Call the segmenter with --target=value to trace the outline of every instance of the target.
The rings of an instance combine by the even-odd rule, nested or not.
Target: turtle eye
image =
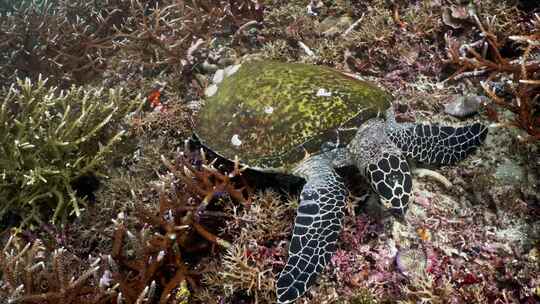
[[[321,152],[328,152],[337,148],[337,144],[332,142],[326,142],[322,143],[320,148]]]

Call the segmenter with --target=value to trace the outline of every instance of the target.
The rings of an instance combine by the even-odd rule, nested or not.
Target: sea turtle
[[[341,177],[336,173],[335,168],[355,165],[366,178],[384,206],[397,215],[404,215],[411,200],[412,180],[407,158],[430,164],[452,164],[464,158],[478,147],[486,137],[487,128],[479,123],[458,127],[396,122],[391,104],[391,96],[374,85],[348,74],[327,67],[303,64],[266,61],[248,61],[219,71],[214,75],[214,83],[206,89],[207,99],[199,114],[194,134],[203,146],[226,159],[240,158],[241,162],[256,170],[294,175],[305,178],[289,247],[288,261],[279,276],[276,286],[278,303],[289,303],[301,297],[328,263],[336,248],[336,242],[341,229],[348,192]]]

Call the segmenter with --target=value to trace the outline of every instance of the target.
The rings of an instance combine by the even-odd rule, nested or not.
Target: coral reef
[[[57,85],[68,87],[72,84],[86,83],[101,74],[107,68],[107,59],[115,52],[113,36],[116,28],[123,25],[128,1],[91,1],[46,0],[44,1],[12,1],[6,4],[6,10],[0,10],[0,67],[0,86],[9,85],[9,81],[15,77],[23,78],[28,77],[34,80],[41,74]]]
[[[290,224],[294,215],[294,208],[297,202],[289,199],[288,204],[284,204],[276,193],[268,190],[257,194],[252,198],[253,202],[250,207],[241,209],[234,205],[227,206],[226,211],[232,216],[226,222],[224,233],[234,239],[232,246],[226,250],[219,259],[215,260],[206,267],[202,279],[205,289],[197,298],[203,303],[219,303],[214,294],[220,294],[220,300],[229,303],[234,303],[236,299],[243,296],[257,303],[275,303],[275,272],[283,266],[286,250],[283,240],[287,238],[290,232]]]
[[[59,248],[50,254],[39,239],[32,242],[26,242],[19,238],[16,234],[12,234],[4,246],[0,260],[0,265],[2,273],[2,280],[0,280],[0,299],[5,303],[110,303],[106,300],[111,298],[112,292],[104,288],[100,279],[100,258],[88,258],[89,266],[82,268],[82,261],[63,248]]]
[[[275,278],[286,260],[289,235],[297,201],[293,187],[243,169],[237,163],[213,162],[214,155],[194,150],[181,153],[214,72],[248,56],[325,65],[355,73],[389,88],[400,108],[402,120],[457,122],[461,119],[437,114],[460,98],[474,100],[473,110],[463,111],[468,120],[494,121],[484,148],[458,167],[438,169],[450,184],[449,188],[415,174],[415,201],[403,223],[385,217],[371,200],[358,199],[365,189],[353,192],[336,254],[316,284],[299,303],[537,303],[540,299],[540,185],[538,77],[539,10],[534,1],[465,1],[453,0],[431,1],[319,1],[234,0],[216,1],[37,0],[33,1],[0,1],[0,246],[0,303],[275,303]],[[359,173],[353,172],[347,183],[358,187]],[[252,188],[262,183],[280,192]]]
[[[72,214],[79,216],[84,203],[84,185],[78,187],[83,178],[88,178],[99,173],[100,166],[106,163],[106,157],[112,154],[115,145],[121,140],[124,133],[121,124],[126,115],[136,110],[142,103],[142,99],[127,99],[121,89],[105,92],[99,89],[85,89],[81,87],[73,87],[66,91],[59,91],[54,87],[46,87],[46,80],[39,79],[35,84],[28,78],[18,82],[2,92],[2,100],[0,108],[1,142],[0,162],[2,166],[2,182],[0,186],[0,197],[4,200],[0,214],[2,221],[11,216],[16,216],[20,218],[22,226],[47,223],[50,219],[53,223]],[[51,209],[54,214],[48,214]]]
[[[222,174],[214,168],[213,163],[207,161],[204,154],[193,153],[198,159],[190,158],[187,150],[186,154],[182,153],[174,165],[163,158],[164,165],[169,169],[169,174],[163,175],[159,183],[155,185],[157,196],[157,204],[142,206],[130,211],[134,214],[129,218],[126,213],[119,213],[114,221],[115,227],[109,261],[112,286],[117,282],[119,292],[117,298],[132,304],[142,299],[148,303],[187,303],[191,292],[199,289],[198,278],[201,274],[197,270],[200,259],[219,248],[227,250],[232,247],[231,243],[211,232],[220,225],[214,220],[220,217],[220,212],[208,210],[210,202],[216,197],[224,198],[226,194],[240,202],[247,203],[247,196],[241,186],[235,181],[241,172],[237,165],[230,174]],[[132,229],[137,229],[138,233],[131,233]]]
[[[487,75],[487,80],[480,83],[485,92],[491,99],[494,104],[515,114],[510,124],[525,130],[530,136],[532,141],[540,139],[540,107],[538,101],[540,91],[536,88],[540,84],[538,77],[540,66],[537,56],[540,38],[540,14],[535,14],[534,17],[524,30],[530,34],[522,35],[513,35],[500,38],[495,34],[496,21],[495,16],[486,19],[483,23],[477,15],[473,13],[472,16],[478,28],[481,32],[480,39],[468,44],[461,44],[454,38],[446,37],[448,48],[448,61],[459,68],[449,79],[464,77]],[[504,45],[508,40],[512,43],[521,44],[518,54],[511,57],[501,53]],[[494,120],[499,120],[496,112],[491,108],[490,116]],[[506,94],[511,96],[501,96]]]
[[[212,247],[227,249],[233,247],[229,242],[210,231],[218,226],[212,219],[220,216],[218,211],[205,210],[214,196],[224,198],[226,193],[244,203],[248,202],[244,189],[233,182],[240,173],[238,165],[231,174],[222,174],[206,161],[203,153],[202,159],[196,161],[198,165],[192,165],[195,160],[182,155],[175,165],[163,160],[171,172],[163,176],[155,188],[154,203],[128,211],[134,214],[130,217],[124,212],[119,213],[113,221],[112,240],[108,248],[109,254],[100,253],[101,259],[79,258],[63,248],[56,249],[51,257],[47,257],[45,243],[31,235],[32,242],[24,242],[13,233],[7,241],[0,264],[2,270],[0,294],[12,303],[31,303],[35,302],[54,303],[60,299],[69,303],[122,303],[186,303],[192,290],[197,290],[199,272],[195,270],[201,257],[213,252]],[[73,240],[60,240],[69,246]],[[54,283],[41,283],[55,277]],[[139,232],[131,233],[134,228]],[[52,243],[53,248],[59,245]],[[208,228],[207,223],[214,226]]]

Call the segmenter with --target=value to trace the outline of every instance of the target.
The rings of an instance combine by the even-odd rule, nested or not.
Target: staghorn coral
[[[178,72],[185,76],[187,86],[193,79],[193,69],[197,69],[209,56],[202,49],[211,44],[212,37],[230,37],[229,43],[243,44],[247,24],[253,25],[262,20],[263,6],[250,0],[210,1],[142,1],[108,0],[86,1],[49,0],[45,1],[21,1],[17,4],[6,5],[0,9],[0,68],[0,83],[7,86],[11,78],[15,77],[36,79],[40,73],[44,75],[54,84],[66,87],[74,83],[87,83],[105,77],[115,71],[122,74],[139,73],[152,74]]]
[[[41,74],[45,75],[52,83],[66,87],[70,84],[88,82],[105,71],[108,58],[116,52],[113,43],[115,29],[123,24],[128,1],[117,0],[80,1],[58,0],[48,0],[44,1],[19,1],[10,8],[0,12],[0,41],[0,84],[8,85],[9,79],[29,77],[34,80]]]
[[[188,85],[193,79],[193,69],[197,69],[206,59],[210,59],[205,48],[211,44],[213,37],[231,37],[230,41],[239,42],[233,37],[240,36],[246,23],[262,21],[262,6],[255,2],[247,0],[215,1],[175,1],[169,0],[149,3],[137,0],[130,2],[129,15],[123,27],[117,32],[115,44],[121,51],[121,65],[133,66],[152,73],[165,71],[175,73],[181,73]]]
[[[91,304],[108,303],[114,294],[114,292],[103,287],[100,283],[100,259],[88,258],[89,266],[82,268],[83,262],[63,248],[56,249],[50,255],[39,239],[32,242],[25,242],[15,234],[11,234],[3,249],[0,259],[0,298],[2,303],[87,303]]]
[[[85,202],[82,196],[82,188],[77,188],[78,182],[86,176],[95,174],[104,163],[124,134],[121,124],[124,115],[136,110],[142,103],[140,98],[127,99],[122,90],[115,90],[85,89],[81,87],[73,87],[66,91],[59,91],[55,88],[46,88],[46,80],[40,79],[35,83],[25,79],[3,91],[0,107],[0,162],[2,166],[0,189],[0,198],[3,202],[0,216],[4,221],[7,216],[19,216],[22,226],[45,223],[50,220],[54,223],[64,219],[71,214],[79,216]]]
[[[251,49],[258,45],[254,32],[260,26],[265,6],[256,1],[246,0],[216,1],[183,1],[167,0],[165,1],[121,1],[127,5],[124,12],[129,15],[121,25],[116,27],[113,42],[116,52],[107,58],[107,68],[102,75],[102,84],[106,87],[121,85],[137,91],[152,91],[159,87],[166,106],[168,101],[180,104],[200,99],[208,82],[206,74],[232,63],[236,54],[245,48]]]
[[[231,215],[225,226],[223,233],[231,236],[234,240],[231,247],[219,256],[214,257],[203,270],[202,282],[205,290],[197,295],[197,299],[202,303],[216,303],[216,295],[224,302],[233,302],[239,298],[246,298],[258,303],[275,303],[275,280],[278,268],[282,267],[286,251],[283,240],[287,238],[290,232],[290,221],[294,215],[294,206],[298,204],[296,200],[289,200],[285,204],[276,193],[269,190],[252,196],[253,203],[246,208],[228,205],[225,212]]]
[[[500,37],[496,31],[497,20],[495,16],[482,21],[477,15],[473,14],[474,19],[482,37],[477,41],[467,44],[460,44],[456,39],[446,36],[448,56],[448,62],[459,68],[449,79],[464,77],[488,75],[486,81],[480,82],[481,86],[494,105],[510,111],[514,113],[514,117],[509,124],[520,128],[527,132],[531,140],[540,140],[540,109],[538,101],[540,95],[538,90],[540,67],[537,54],[540,43],[540,15],[535,14],[530,23],[524,31],[529,33],[516,35]],[[522,50],[515,56],[507,56],[501,51],[507,41],[522,45]],[[498,116],[492,108],[488,108],[488,115],[494,120],[498,120]],[[511,96],[506,97],[502,96],[504,93]]]
[[[215,228],[217,217],[221,217],[220,212],[205,210],[215,196],[222,197],[225,193],[245,203],[244,193],[231,180],[241,173],[239,168],[227,175],[221,173],[203,158],[202,163],[194,166],[186,154],[181,154],[175,165],[163,159],[164,163],[171,173],[162,177],[158,190],[159,200],[157,205],[142,206],[133,211],[136,223],[122,212],[116,220],[110,260],[112,280],[119,284],[119,298],[132,304],[139,299],[145,303],[184,303],[198,288],[198,272],[195,268],[201,258],[215,247],[229,249],[232,245],[227,241],[215,235],[211,230]],[[135,234],[127,227],[132,224],[139,232]],[[164,185],[171,185],[171,189],[166,191]],[[210,229],[207,225],[214,225]]]

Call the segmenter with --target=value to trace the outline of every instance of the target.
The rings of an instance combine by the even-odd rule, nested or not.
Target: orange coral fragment
[[[161,96],[161,93],[159,89],[155,89],[149,94],[147,98],[153,108],[155,108],[162,105],[160,100]]]
[[[430,231],[426,228],[422,227],[419,228],[418,227],[416,231],[421,240],[426,241],[432,240],[431,239],[431,235]]]

